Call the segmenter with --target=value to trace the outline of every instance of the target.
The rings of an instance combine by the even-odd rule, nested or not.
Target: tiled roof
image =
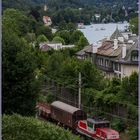
[[[85,48],[81,50],[76,53],[76,55],[77,55],[81,56],[85,54],[85,52],[91,52],[92,48],[92,46],[90,45],[85,47],[83,47]]]
[[[103,42],[102,46],[98,48],[97,54],[107,56],[116,56],[114,52],[113,45],[113,41],[107,41]]]
[[[46,52],[47,51],[52,50],[52,48],[48,45],[45,43],[40,43],[40,48],[41,50]]]
[[[123,48],[124,44],[118,44],[118,48],[116,49],[113,48],[113,42],[105,41],[107,42],[104,42],[102,46],[99,48],[98,47],[97,55],[100,55],[109,57],[113,57],[113,60],[116,61],[124,61],[122,62],[130,61],[131,53],[132,50],[138,50],[138,44],[136,41],[135,44],[125,44],[126,46],[126,52],[127,50],[126,56],[123,60],[122,55],[122,46]]]
[[[85,51],[85,52],[90,53],[92,53],[92,49],[93,51],[92,46],[89,46]]]
[[[138,64],[138,62],[136,61],[133,62],[131,59],[132,51],[136,52],[137,54],[138,48],[138,38],[137,36],[132,34],[130,35],[128,35],[128,39],[126,41],[124,38],[124,41],[120,41],[118,40],[118,46],[115,50],[114,47],[114,39],[119,39],[117,38],[119,37],[123,37],[123,36],[118,29],[117,27],[115,31],[113,34],[112,33],[110,40],[106,39],[107,40],[103,40],[99,41],[102,42],[101,48],[100,46],[97,50],[96,56],[100,55],[101,56],[110,57],[112,61],[119,62],[119,63],[132,64]],[[90,45],[85,47],[83,47],[85,48],[76,53],[76,55],[81,56],[86,54],[87,53],[93,53],[93,47],[95,46]],[[123,59],[122,56],[122,54],[125,54],[123,53],[122,52],[124,46],[126,46],[126,55]]]
[[[47,16],[43,16],[43,19],[47,20],[46,21],[50,20],[50,17]]]
[[[118,48],[116,49],[113,48],[114,45],[113,41],[114,39],[118,39],[118,37],[123,37],[123,36],[118,29],[118,26],[115,31],[111,36],[110,39],[112,40],[110,41],[107,40],[103,42],[102,46],[98,48],[97,54],[110,57],[114,57],[115,58],[114,60],[120,61],[127,62],[131,61],[131,52],[134,50],[138,50],[138,37],[134,35],[130,35],[128,41],[130,40],[135,43],[129,43],[126,41],[122,43],[120,42],[118,42]],[[126,56],[123,60],[122,57],[122,48],[124,45],[125,43],[126,47]]]

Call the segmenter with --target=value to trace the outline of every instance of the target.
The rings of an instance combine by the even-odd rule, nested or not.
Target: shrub
[[[125,124],[123,120],[116,118],[112,121],[112,128],[120,132],[123,132],[125,129]]]
[[[47,122],[41,121],[31,117],[23,117],[19,115],[15,114],[11,116],[8,116],[4,115],[3,118],[3,132],[2,130],[3,136],[3,140],[80,140],[80,138],[79,137],[74,135],[69,131],[57,126]]]

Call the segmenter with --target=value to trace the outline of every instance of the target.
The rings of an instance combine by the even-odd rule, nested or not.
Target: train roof
[[[95,119],[89,118],[86,120],[92,123],[97,124],[110,123],[109,121],[101,119]]]
[[[50,105],[52,106],[60,109],[70,113],[72,114],[77,111],[80,110],[80,109],[72,106],[68,104],[64,103],[60,101],[55,101]]]

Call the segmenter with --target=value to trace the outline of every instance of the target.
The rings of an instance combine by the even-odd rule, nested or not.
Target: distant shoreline
[[[84,25],[85,28],[83,29],[77,29],[80,30],[82,33],[83,31],[83,33],[88,40],[90,44],[96,43],[100,40],[108,36],[110,36],[115,30],[117,26],[119,29],[119,30],[123,31],[125,30],[128,25],[129,27],[129,23],[121,23],[121,24],[117,22],[118,23],[106,23],[108,24],[104,23],[101,23],[89,25]],[[101,28],[104,28],[102,31]]]

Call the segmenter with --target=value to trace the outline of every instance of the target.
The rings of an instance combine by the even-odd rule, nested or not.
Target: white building
[[[40,43],[40,48],[43,48],[41,46],[47,45],[48,47],[53,49],[56,50],[67,48],[72,48],[76,46],[74,45],[62,45],[62,43],[56,43],[50,42],[46,42],[44,43]]]
[[[52,22],[51,18],[47,16],[43,16],[43,21],[46,26],[49,26],[53,23]]]

